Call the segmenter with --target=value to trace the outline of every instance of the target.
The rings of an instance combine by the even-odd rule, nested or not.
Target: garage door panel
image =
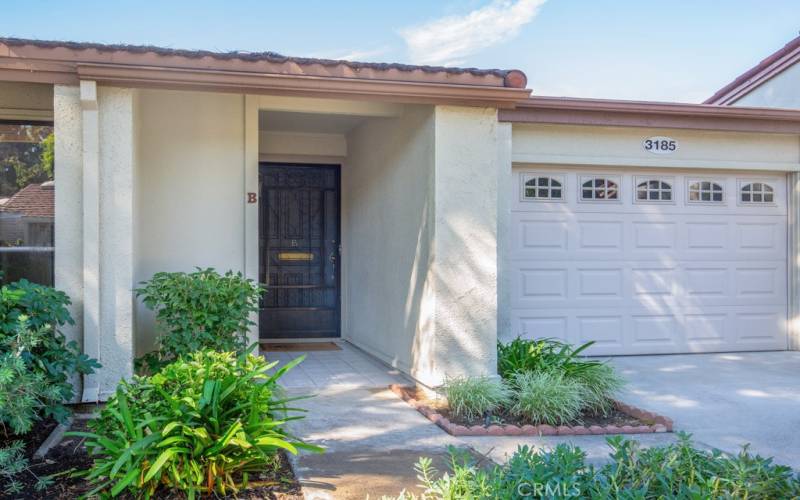
[[[736,292],[738,297],[749,301],[754,301],[766,300],[770,303],[784,303],[786,285],[785,282],[785,266],[777,264],[769,265],[736,267]]]
[[[754,345],[759,346],[765,343],[775,342],[779,341],[774,332],[785,330],[785,310],[774,310],[772,311],[737,311],[735,314],[735,324],[736,344],[743,346]],[[786,348],[785,340],[780,348]]]
[[[632,248],[637,255],[649,254],[654,251],[675,250],[678,246],[678,222],[666,222],[639,220],[634,220],[632,226],[633,237]]]
[[[656,313],[640,308],[618,309],[616,314],[609,313],[608,309],[564,310],[552,309],[538,314],[523,310],[512,311],[512,327],[524,338],[536,338],[549,337],[562,339],[575,344],[591,341],[596,342],[588,352],[594,355],[645,354],[658,354],[682,352],[730,352],[752,350],[781,350],[787,347],[785,331],[785,309],[752,307],[739,309],[729,306],[677,311],[673,314]]]
[[[558,174],[565,178],[567,198],[559,203],[514,203],[510,246],[507,255],[510,270],[512,333],[532,337],[557,337],[576,343],[595,341],[591,353],[600,355],[786,349],[786,296],[787,282],[784,177],[776,175],[760,176],[776,188],[775,204],[750,206],[737,203],[737,189],[748,176],[710,172],[700,176],[717,179],[727,189],[724,205],[689,204],[686,199],[687,178],[697,175],[666,172],[674,188],[672,203],[659,204],[633,202],[634,172],[612,171],[621,181],[619,202],[577,202],[577,181],[585,172],[560,170]],[[647,171],[647,177],[658,177],[661,172]]]

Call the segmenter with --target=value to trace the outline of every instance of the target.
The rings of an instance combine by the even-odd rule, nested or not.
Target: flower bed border
[[[615,408],[621,412],[638,419],[654,421],[652,425],[626,426],[607,425],[575,426],[526,425],[521,426],[513,425],[496,425],[484,426],[480,425],[466,426],[453,423],[434,409],[413,398],[409,392],[415,388],[393,384],[389,386],[393,392],[427,418],[448,433],[455,436],[519,436],[586,435],[639,434],[673,432],[673,422],[670,418],[629,405],[618,401],[614,401]]]

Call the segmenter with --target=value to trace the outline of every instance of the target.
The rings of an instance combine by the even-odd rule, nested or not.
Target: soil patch
[[[672,431],[672,421],[665,417],[616,401],[615,406],[607,415],[585,413],[577,420],[566,425],[554,426],[536,423],[503,410],[483,418],[467,419],[453,415],[444,397],[431,397],[429,392],[412,387],[393,385],[392,390],[428,418],[450,434],[457,435],[575,435],[667,432]]]

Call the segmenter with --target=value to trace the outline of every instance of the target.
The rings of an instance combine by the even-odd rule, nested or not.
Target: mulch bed
[[[32,459],[33,453],[55,427],[54,421],[47,431],[37,429],[26,435],[26,455],[30,458],[30,470],[38,476],[60,474],[49,488],[43,491],[35,491],[36,480],[32,474],[23,472],[18,479],[26,488],[20,495],[7,497],[13,499],[34,499],[63,500],[76,498],[92,489],[87,482],[80,478],[70,477],[69,472],[92,468],[92,461],[83,445],[83,438],[65,437],[47,453],[43,460],[37,461]],[[257,477],[251,473],[249,488],[227,497],[212,495],[207,498],[299,500],[303,498],[300,486],[295,477],[287,457],[281,453],[279,468],[275,471],[267,472]],[[87,431],[87,418],[75,418],[69,431]],[[154,499],[183,499],[185,495],[167,492],[154,495]],[[128,494],[117,498],[134,498]]]
[[[472,436],[487,435],[497,436],[512,435],[531,435],[535,436],[552,435],[627,434],[672,432],[673,422],[669,418],[616,401],[614,409],[607,415],[583,414],[578,422],[556,427],[544,424],[536,425],[527,420],[505,412],[498,413],[488,422],[483,419],[467,420],[452,415],[444,398],[430,398],[424,390],[395,384],[390,387],[392,391],[445,431],[452,435]]]

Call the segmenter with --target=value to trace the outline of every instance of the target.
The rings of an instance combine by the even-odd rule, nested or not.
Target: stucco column
[[[56,187],[55,194],[55,217],[54,240],[55,244],[54,267],[54,286],[65,293],[71,298],[70,312],[75,321],[75,325],[66,325],[61,329],[68,341],[74,341],[83,347],[83,241],[82,237],[83,217],[83,194],[82,110],[79,87],[75,86],[56,85],[54,89],[54,103],[53,112],[55,143],[55,157],[54,178]],[[84,386],[78,376],[72,380],[75,390],[75,402],[80,401]]]
[[[80,397],[84,401],[104,400],[113,393],[119,380],[132,375],[134,354],[133,331],[133,211],[136,141],[135,106],[136,91],[130,89],[100,88],[92,81],[82,81],[79,86],[56,86],[54,93],[54,114],[56,145],[55,180],[56,184],[55,263],[55,286],[69,295],[73,303],[71,311],[77,325],[64,329],[68,339],[78,341],[85,354],[100,361],[103,367],[94,374],[85,378]]]
[[[422,381],[436,386],[446,376],[496,374],[497,304],[497,282],[498,188],[500,168],[498,150],[498,123],[495,109],[437,106],[435,110],[434,196],[434,240],[430,281],[434,297],[433,326],[432,372]]]
[[[787,175],[788,205],[788,305],[788,325],[789,349],[800,350],[800,172],[792,172]]]
[[[82,194],[82,234],[83,306],[82,310],[83,322],[83,350],[86,355],[96,359],[100,359],[100,304],[99,291],[100,271],[99,197],[99,128],[97,87],[95,81],[83,81],[79,83],[82,127]],[[86,376],[84,383],[83,401],[97,401],[100,374]]]
[[[99,398],[103,401],[114,392],[119,381],[132,375],[135,349],[133,309],[134,267],[134,181],[136,161],[136,91],[132,89],[100,87],[98,93],[99,135],[99,234],[100,306],[98,350],[102,369],[97,375]]]

